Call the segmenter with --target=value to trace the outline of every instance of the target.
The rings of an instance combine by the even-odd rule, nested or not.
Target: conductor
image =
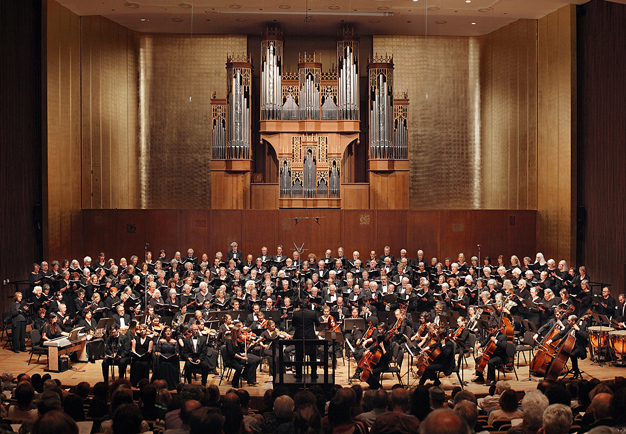
[[[315,328],[321,324],[315,312],[311,310],[307,299],[301,299],[299,308],[293,312],[293,319],[292,324],[295,332],[293,336],[296,354],[296,362],[304,362],[303,343],[297,341],[302,339],[311,340],[317,339]],[[318,379],[316,358],[317,346],[307,344],[305,351],[310,358],[311,362],[311,379],[314,380]],[[296,370],[295,378],[299,381],[302,379],[302,363],[297,363],[295,370]]]

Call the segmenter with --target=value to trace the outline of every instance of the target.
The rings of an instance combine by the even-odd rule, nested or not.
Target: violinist
[[[424,385],[427,380],[434,380],[433,385],[438,387],[441,383],[437,374],[438,370],[445,373],[449,371],[454,363],[454,356],[453,345],[446,341],[446,333],[444,329],[440,328],[435,332],[434,343],[423,349],[423,352],[427,353],[431,353],[438,349],[441,350],[439,354],[425,369],[419,383],[420,385]]]
[[[378,324],[377,328],[378,334],[374,337],[369,339],[371,345],[365,350],[364,357],[373,351],[380,349],[381,353],[382,353],[379,361],[373,368],[367,380],[367,382],[372,390],[376,390],[381,387],[380,380],[380,374],[389,369],[389,364],[392,358],[391,355],[391,344],[390,340],[386,338],[389,331],[388,327],[384,322]]]
[[[467,326],[471,333],[477,333],[479,329],[478,328],[478,321],[480,318],[480,312],[475,309],[477,308],[473,306],[469,306],[471,307],[468,307]]]
[[[275,341],[279,338],[281,334],[276,328],[274,321],[268,319],[267,323],[267,327],[261,335],[261,340],[260,345],[262,348],[262,354],[266,359],[268,363],[270,376],[274,377],[276,375],[275,370],[277,363],[273,356],[273,348]],[[277,352],[276,357],[281,357]]]
[[[584,320],[581,325],[577,323],[578,319],[577,315],[570,315],[567,319],[567,324],[564,329],[559,332],[553,339],[546,342],[549,346],[553,341],[555,342],[559,341],[559,345],[563,343],[569,334],[575,337],[576,341],[575,345],[569,356],[570,356],[573,375],[573,379],[582,378],[578,365],[578,360],[587,358],[587,353],[586,348],[588,344],[589,338],[587,331],[585,329],[585,325]]]
[[[267,329],[268,319],[265,318],[265,316],[264,312],[260,311],[257,314],[257,320],[252,323],[251,322],[250,329],[252,330],[263,329]]]
[[[410,338],[410,341],[421,341],[426,336],[428,332],[428,328],[431,322],[431,317],[429,312],[423,312],[420,316],[419,324],[417,325],[415,334]]]
[[[252,311],[251,313],[247,315],[246,321],[246,325],[251,328],[254,329],[256,328],[251,325],[254,323],[258,323],[259,321],[258,317],[260,310],[260,305],[255,303],[252,307]]]
[[[322,315],[319,319],[320,323],[327,324],[330,322],[330,316],[331,318],[330,311],[330,307],[326,306],[324,306]]]
[[[224,338],[225,336],[230,335],[231,330],[234,326],[231,315],[229,314],[225,314],[223,320],[224,322],[219,326],[218,333],[220,340]]]
[[[396,321],[393,327],[395,331],[394,335],[391,340],[392,344],[392,352],[398,366],[402,366],[402,364],[404,353],[404,344],[406,341],[407,337],[411,332],[410,325],[405,317],[406,311],[397,308],[394,312],[396,319]]]
[[[488,327],[488,335],[484,341],[480,343],[477,343],[476,350],[480,348],[486,349],[490,342],[495,343],[495,349],[491,354],[487,366],[487,377],[488,385],[490,386],[495,384],[495,376],[496,366],[504,363],[507,359],[506,349],[507,345],[507,336],[500,331],[500,323],[492,318]],[[477,377],[471,381],[473,382],[478,383],[485,383],[483,372],[477,372],[476,373]],[[476,367],[480,362],[480,357],[476,359]]]
[[[457,328],[452,336],[452,337],[457,343],[461,348],[469,346],[470,330],[467,326],[467,318],[461,316],[457,318]]]
[[[246,378],[248,386],[256,385],[256,370],[261,359],[258,357],[249,353],[245,347],[245,343],[239,340],[242,331],[240,326],[235,326],[232,330],[231,336],[225,341],[226,345],[224,361],[224,366],[232,368],[234,372],[232,379],[232,385],[235,387],[240,387],[239,381],[242,374]]]

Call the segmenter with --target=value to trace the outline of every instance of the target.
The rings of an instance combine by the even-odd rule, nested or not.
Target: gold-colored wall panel
[[[575,169],[577,140],[576,131],[576,106],[577,102],[576,81],[576,8],[572,4],[538,20],[538,151],[537,248],[547,257],[565,259],[572,264],[576,257],[576,173]]]
[[[409,112],[410,208],[481,208],[480,188],[481,166],[479,125],[480,107],[479,95],[476,91],[478,84],[479,53],[477,38],[451,37],[374,36],[373,41],[373,52],[380,55],[393,54],[394,69],[394,92],[408,91],[410,101]]]
[[[536,187],[537,167],[537,24],[537,20],[519,20],[480,38],[480,84],[481,106],[481,133],[483,162],[481,166],[483,182],[482,186],[483,208],[490,209],[537,209],[537,191]]]
[[[218,36],[142,35],[140,39],[139,74],[139,163],[137,170],[140,175],[140,208],[182,209],[211,208],[210,145],[210,99],[213,91],[224,97],[226,92],[226,72],[225,65],[228,54],[247,54],[247,36]]]
[[[44,257],[64,258],[80,247],[82,227],[81,210],[81,129],[80,86],[80,18],[53,0],[44,2],[45,40],[45,66],[47,86],[45,97],[46,101],[47,143],[43,164],[44,212]]]
[[[82,132],[82,208],[87,209],[140,208],[139,194],[137,122],[138,116],[138,90],[137,68],[138,46],[137,34],[105,18],[97,16],[81,16]]]

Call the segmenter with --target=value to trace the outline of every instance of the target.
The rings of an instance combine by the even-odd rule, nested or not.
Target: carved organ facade
[[[403,168],[402,162],[406,162],[407,185],[394,194],[406,194],[408,203],[408,133],[407,127],[408,97],[393,98],[393,59],[376,57],[368,63],[368,112],[361,123],[361,101],[359,69],[359,37],[351,27],[339,30],[336,51],[336,67],[325,72],[318,53],[300,53],[297,72],[285,72],[283,34],[279,27],[267,27],[261,39],[259,106],[259,139],[276,152],[278,184],[252,183],[251,121],[252,65],[250,56],[229,56],[226,63],[228,83],[226,99],[211,99],[212,189],[212,205],[216,208],[342,208],[342,195],[354,192],[343,188],[341,180],[345,162],[344,153],[350,145],[358,146],[362,127],[369,127],[369,143],[367,161],[363,158],[360,164],[368,164],[370,183],[356,186],[365,193],[365,208],[377,208],[380,204],[375,192],[381,189],[373,183],[381,181],[380,175],[388,175]],[[264,199],[253,201],[255,189],[263,194]]]

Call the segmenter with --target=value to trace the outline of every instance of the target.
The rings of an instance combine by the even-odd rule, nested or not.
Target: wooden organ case
[[[407,93],[400,93],[394,96],[393,81],[393,57],[386,56],[374,56],[368,63],[369,103],[369,157],[370,209],[407,209],[409,204],[408,117],[408,108],[409,102]]]

